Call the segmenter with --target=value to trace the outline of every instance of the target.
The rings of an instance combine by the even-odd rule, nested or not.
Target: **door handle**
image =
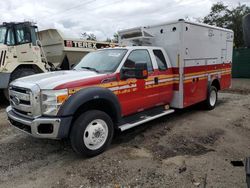
[[[192,82],[195,83],[193,82],[198,82],[199,80],[198,76],[197,78],[193,78]]]
[[[159,83],[159,78],[158,77],[154,77],[154,81],[156,85],[157,84]]]

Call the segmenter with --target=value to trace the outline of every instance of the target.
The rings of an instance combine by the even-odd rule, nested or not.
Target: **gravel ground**
[[[0,108],[0,187],[52,187],[56,188],[71,187],[172,187],[246,187],[244,167],[234,167],[230,162],[241,160],[250,155],[250,93],[245,87],[245,83],[244,88],[236,87],[220,94],[217,108],[212,111],[204,111],[198,106],[183,110],[132,129],[117,135],[108,151],[94,158],[81,158],[75,155],[67,141],[41,140],[27,136],[12,129],[7,122],[4,110],[6,105],[2,104]]]

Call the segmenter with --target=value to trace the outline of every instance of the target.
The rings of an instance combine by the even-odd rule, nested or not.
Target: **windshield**
[[[97,72],[101,73],[110,72],[114,72],[117,68],[125,55],[127,51],[126,49],[106,49],[104,50],[100,50],[93,52],[90,53],[83,57],[83,58],[74,68],[74,70],[81,70],[83,69],[94,70]]]
[[[6,27],[0,27],[0,43],[4,43],[5,42],[6,32],[7,31]]]

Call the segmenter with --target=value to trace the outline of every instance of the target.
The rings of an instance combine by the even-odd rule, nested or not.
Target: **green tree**
[[[96,41],[97,40],[96,36],[92,33],[89,33],[89,34],[85,32],[83,33],[81,33],[81,37],[79,38],[83,39]]]
[[[111,38],[108,37],[105,41],[106,42],[111,42],[112,41]]]
[[[223,2],[218,2],[211,7],[211,11],[208,15],[204,17],[203,22],[208,24],[226,28],[231,29],[234,31],[234,41],[235,47],[240,47],[244,46],[243,36],[242,21],[243,16],[249,13],[250,13],[250,7],[249,7],[245,5],[238,4],[238,6],[234,8],[230,8],[222,3]]]
[[[114,33],[112,38],[108,38],[110,37],[106,38],[105,42],[109,42],[118,43],[118,37],[119,39],[118,33]]]
[[[114,33],[113,36],[113,37],[112,41],[116,43],[118,43],[118,39],[119,37],[118,33]]]
[[[206,16],[204,17],[203,22],[207,24],[219,26],[217,27],[227,27],[226,23],[228,19],[227,8],[222,2],[219,2],[215,4],[211,7],[211,9],[210,13]]]
[[[228,10],[231,20],[232,21],[228,23],[228,28],[232,29],[234,32],[235,42],[235,46],[238,47],[243,47],[244,45],[243,34],[242,19],[246,14],[250,13],[250,7],[248,7],[245,5],[239,5],[239,6],[232,10]]]
[[[90,34],[88,34],[86,39],[89,40],[97,41],[95,40],[97,40],[96,36],[92,33]]]

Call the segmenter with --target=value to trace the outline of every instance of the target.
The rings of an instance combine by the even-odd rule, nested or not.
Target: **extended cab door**
[[[155,74],[155,80],[157,77],[158,82],[155,87],[157,87],[158,91],[159,100],[157,105],[170,104],[171,101],[173,97],[173,87],[174,83],[173,72],[169,59],[166,53],[161,49],[153,49],[152,51],[153,61],[156,65]]]
[[[127,90],[121,91],[122,93],[118,95],[119,98],[121,102],[122,110],[123,115],[127,115],[145,110],[146,109],[153,107],[159,102],[159,93],[157,87],[153,87],[158,84],[157,80],[153,78],[157,77],[157,73],[153,68],[152,62],[149,51],[145,49],[136,49],[131,51],[126,60],[123,66],[127,68],[133,68],[135,65],[135,63],[147,63],[148,71],[148,75],[151,80],[147,79],[138,79],[132,78],[124,80],[120,80],[120,82],[126,82],[126,84]],[[145,85],[149,83],[149,82],[150,80],[150,88]]]

